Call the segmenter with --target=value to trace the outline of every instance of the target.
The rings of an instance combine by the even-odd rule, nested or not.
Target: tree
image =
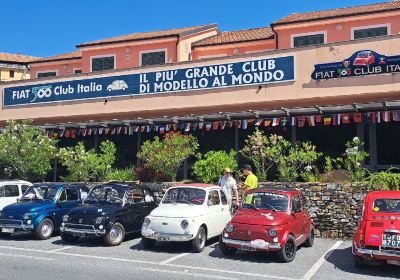
[[[211,151],[207,152],[204,156],[199,155],[197,160],[194,165],[194,173],[196,177],[206,183],[217,183],[222,173],[224,168],[229,167],[233,172],[237,167],[237,163],[235,158],[236,152],[232,149],[229,153],[224,151]]]
[[[48,138],[44,131],[36,127],[31,125],[31,120],[25,120],[20,122],[16,121],[8,121],[5,130],[0,135],[0,159],[1,165],[5,166],[4,171],[5,176],[9,178],[15,178],[32,181],[43,181],[51,169],[51,161],[56,154],[56,148],[57,140]]]
[[[165,179],[175,181],[179,167],[181,166],[184,160],[193,155],[195,155],[199,145],[197,139],[191,135],[184,135],[179,132],[172,132],[165,134],[162,140],[156,136],[153,141],[147,141],[143,143],[137,155],[144,163],[145,167],[150,169],[156,174],[165,174]]]
[[[62,165],[66,167],[68,174],[64,179],[67,181],[77,182],[100,181],[104,181],[109,173],[112,171],[112,166],[114,163],[116,158],[115,154],[116,152],[116,148],[113,142],[107,140],[100,144],[100,153],[96,153],[95,149],[86,150],[83,142],[79,142],[76,146],[72,147],[62,148],[59,151],[59,158]]]

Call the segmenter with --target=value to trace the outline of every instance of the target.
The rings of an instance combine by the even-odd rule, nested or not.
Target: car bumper
[[[26,224],[21,220],[14,220],[4,219],[0,219],[0,228],[15,229],[13,230],[20,231],[31,231],[34,229],[34,225],[32,224]]]
[[[222,240],[226,245],[240,249],[245,250],[258,251],[256,250],[265,251],[274,251],[281,250],[281,244],[277,242],[278,243],[272,242],[266,242],[266,241],[259,243],[261,242],[255,242],[239,240],[226,238],[222,238]]]
[[[96,229],[93,225],[79,224],[64,223],[60,228],[60,231],[63,232],[75,234],[89,235],[100,236],[107,234],[105,229],[99,230],[101,229]]]
[[[143,237],[150,239],[153,239],[159,241],[174,241],[178,242],[189,241],[193,239],[194,238],[193,234],[175,234],[167,233],[155,232],[148,229],[142,230],[141,233]]]
[[[389,250],[385,249],[377,250],[361,248],[356,247],[355,243],[354,245],[353,243],[352,250],[353,254],[362,257],[370,259],[387,260],[391,260],[400,261],[400,250]]]

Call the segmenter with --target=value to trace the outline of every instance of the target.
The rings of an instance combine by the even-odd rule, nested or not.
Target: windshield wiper
[[[249,206],[254,210],[259,211],[259,209],[255,206],[252,204],[245,204],[243,205],[248,205]]]

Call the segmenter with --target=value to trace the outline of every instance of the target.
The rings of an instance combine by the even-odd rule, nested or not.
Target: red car
[[[353,244],[352,248],[354,263],[357,267],[365,266],[369,261],[386,262],[390,264],[400,265],[400,191],[375,191],[368,194],[365,199],[361,221],[353,238]]]
[[[373,51],[362,51],[358,53],[356,58],[354,60],[353,65],[356,66],[367,66],[372,64],[375,63],[375,55],[371,52]]]
[[[247,192],[242,202],[241,206],[230,222],[225,228],[221,235],[219,243],[219,248],[224,255],[234,255],[237,250],[258,251],[272,251],[277,252],[279,257],[282,262],[291,262],[295,258],[297,247],[302,244],[307,247],[313,246],[314,242],[314,229],[313,222],[309,215],[307,210],[302,206],[302,197],[299,191],[287,188],[261,187]]]

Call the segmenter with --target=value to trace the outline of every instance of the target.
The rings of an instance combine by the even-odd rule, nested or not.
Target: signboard
[[[157,94],[229,87],[294,81],[294,56],[286,56],[231,63],[211,65],[161,71],[103,77],[57,82],[11,87],[4,88],[3,107],[49,103],[100,98],[105,98],[146,94]]]
[[[325,64],[319,64],[315,65],[315,69],[311,76],[315,80],[323,80],[337,78],[383,74],[390,73],[400,73],[400,55],[396,56],[387,56],[381,55],[371,50],[363,50],[355,53],[350,57],[344,61]]]

